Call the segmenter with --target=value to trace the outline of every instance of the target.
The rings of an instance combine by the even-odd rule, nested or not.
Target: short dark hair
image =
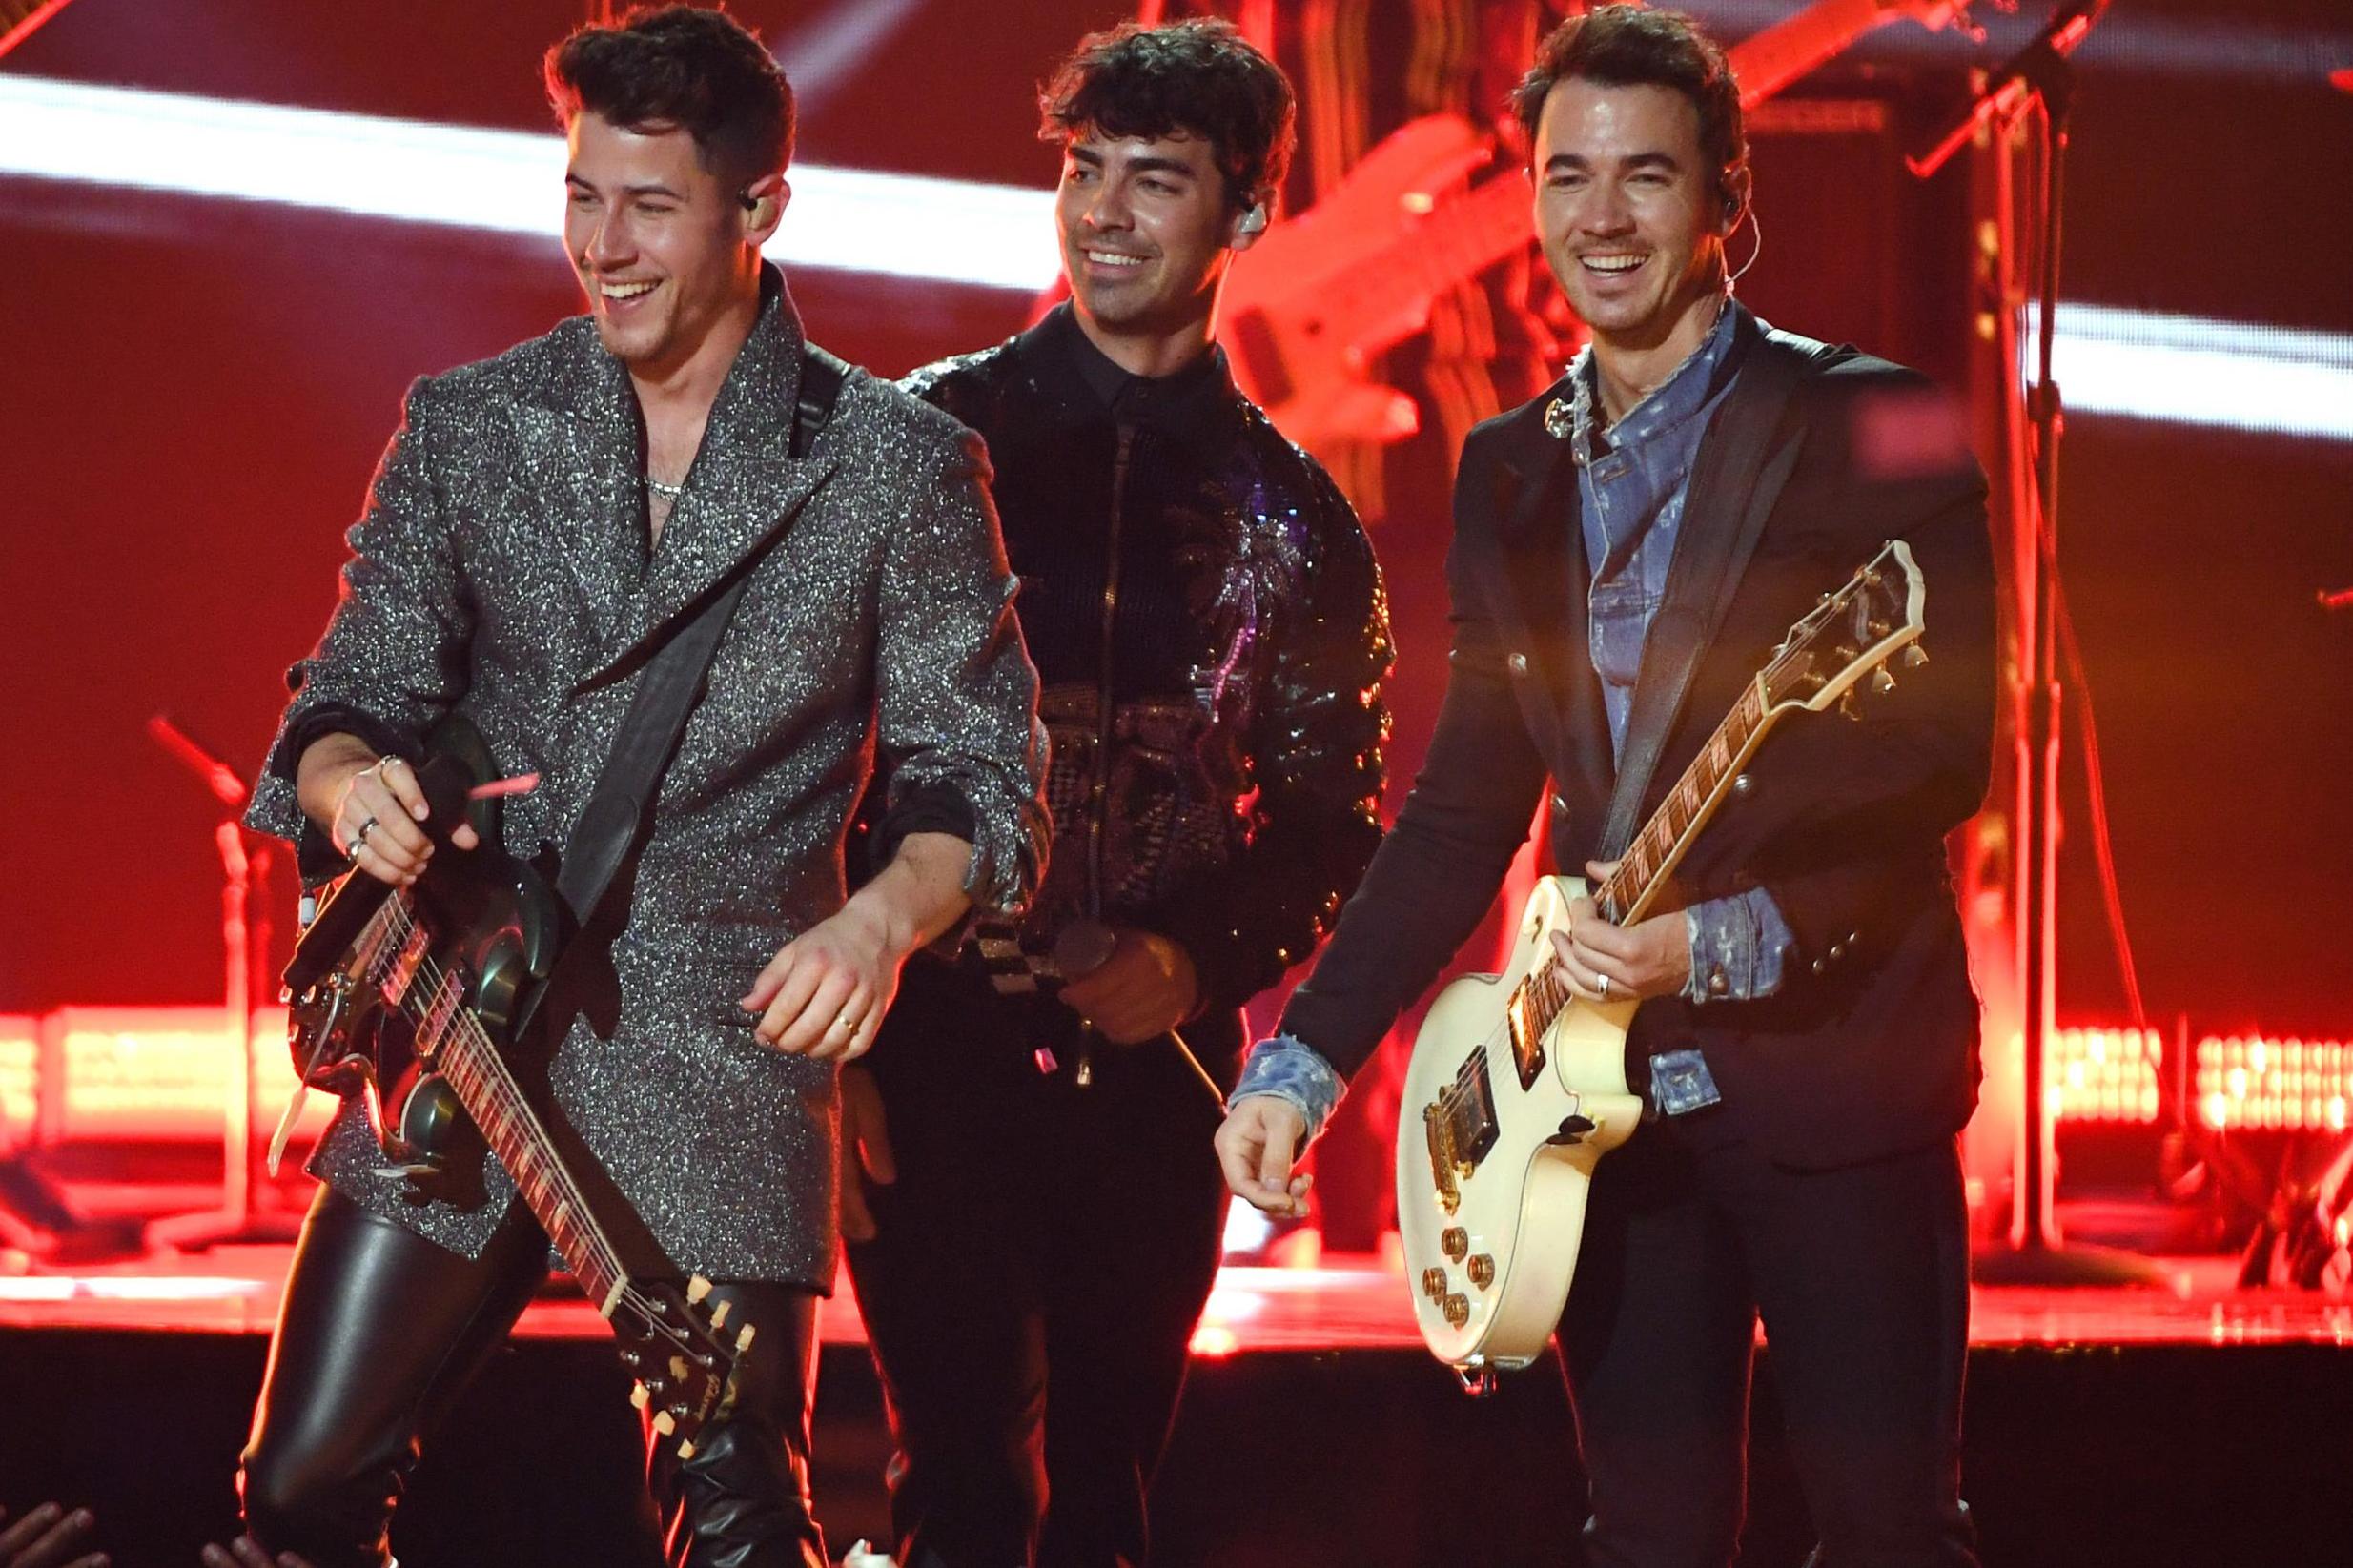
[[[792,90],[782,69],[762,42],[721,10],[677,4],[632,9],[616,26],[583,26],[548,51],[542,66],[546,89],[559,121],[566,126],[583,110],[627,130],[683,128],[691,135],[703,169],[746,182],[787,169],[792,151],[796,116]]]
[[[1563,22],[1540,44],[1535,62],[1510,97],[1510,108],[1532,147],[1545,103],[1553,88],[1564,80],[1580,79],[1608,86],[1657,85],[1681,92],[1696,110],[1701,151],[1710,160],[1720,197],[1729,202],[1738,196],[1731,175],[1748,162],[1748,145],[1739,90],[1724,52],[1687,14],[1628,4],[1606,4]]]
[[[1092,129],[1108,136],[1156,139],[1185,132],[1207,139],[1225,181],[1228,201],[1238,207],[1267,196],[1283,180],[1294,147],[1296,110],[1292,86],[1279,67],[1225,20],[1192,19],[1150,27],[1130,23],[1085,36],[1040,92],[1041,140],[1066,144]]]

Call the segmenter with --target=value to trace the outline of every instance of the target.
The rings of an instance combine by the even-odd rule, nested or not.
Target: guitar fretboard
[[[1643,918],[1657,898],[1692,836],[1703,825],[1710,806],[1770,721],[1764,680],[1753,680],[1626,851],[1615,872],[1592,892],[1597,909],[1605,918],[1623,926]],[[1510,1007],[1526,1040],[1539,1039],[1577,997],[1548,960],[1532,967],[1516,991]]]
[[[1594,894],[1597,906],[1606,918],[1624,925],[1641,919],[1663,887],[1664,879],[1710,804],[1766,722],[1765,687],[1753,681],[1644,826],[1621,859],[1618,868]]]
[[[458,970],[441,971],[419,956],[426,944],[401,898],[394,897],[375,918],[384,926],[369,978],[384,985],[384,994],[411,1021],[419,1053],[432,1060],[481,1130],[589,1299],[604,1309],[631,1283],[611,1244],[595,1222],[588,1201],[555,1154],[548,1135],[507,1064],[465,1003],[466,978]]]

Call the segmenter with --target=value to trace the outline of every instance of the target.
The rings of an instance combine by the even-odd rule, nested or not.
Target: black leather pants
[[[546,1272],[547,1239],[520,1205],[479,1259],[471,1262],[322,1188],[297,1247],[239,1484],[248,1530],[273,1552],[297,1552],[319,1568],[379,1568],[388,1559],[387,1524],[425,1438],[447,1414],[466,1382],[501,1344]],[[730,1321],[756,1325],[756,1349],[740,1373],[735,1414],[706,1428],[697,1454],[682,1463],[663,1445],[651,1447],[648,1471],[670,1568],[823,1568],[827,1558],[809,1506],[808,1449],[815,1366],[816,1300],[808,1291],[773,1283],[721,1284],[714,1293],[735,1302]]]

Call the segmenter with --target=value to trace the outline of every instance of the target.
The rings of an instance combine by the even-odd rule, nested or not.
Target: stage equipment
[[[2031,564],[2033,581],[2018,599],[2028,618],[2022,641],[2031,653],[2021,747],[2017,845],[2022,1032],[2022,1123],[2008,1252],[1980,1255],[1974,1266],[1978,1278],[2013,1283],[2125,1283],[2151,1277],[2146,1265],[2118,1253],[2063,1247],[2055,1217],[2054,1096],[2048,1088],[2045,1064],[2055,1028],[2056,879],[2061,704],[2060,650],[2064,603],[2057,571],[2058,445],[2064,420],[2053,362],[2061,248],[2063,175],[2076,75],[2068,58],[2107,9],[2108,0],[2067,0],[2029,44],[1989,75],[1957,123],[1925,154],[1906,161],[1915,177],[1930,178],[1961,148],[1990,127],[2005,142],[2019,124],[2039,125],[2041,185],[2036,194],[2036,377],[2024,396],[2032,472],[2018,526],[2030,531],[2033,547],[2016,558]],[[2001,249],[2015,254],[2006,233]]]
[[[1639,1003],[1590,999],[1567,987],[1554,966],[1553,933],[1567,930],[1569,902],[1587,895],[1583,880],[1551,876],[1539,883],[1519,924],[1505,973],[1465,976],[1446,988],[1429,1009],[1406,1070],[1397,1147],[1397,1206],[1406,1273],[1422,1339],[1474,1395],[1491,1392],[1494,1371],[1523,1368],[1544,1353],[1562,1315],[1576,1267],[1589,1182],[1598,1161],[1634,1132],[1644,1107],[1625,1079],[1625,1039]],[[1605,919],[1629,926],[1654,910],[1683,857],[1721,804],[1749,787],[1743,770],[1783,718],[1832,708],[1858,719],[1867,678],[1874,700],[1895,689],[1890,661],[1922,663],[1927,588],[1906,542],[1894,540],[1795,625],[1622,855],[1617,872],[1590,893]],[[1653,1077],[1671,1110],[1672,1053],[1653,1059]]]
[[[270,1190],[255,1151],[254,1013],[257,965],[266,962],[270,935],[269,873],[276,854],[265,841],[247,832],[240,819],[252,793],[248,782],[165,715],[151,718],[147,730],[159,746],[196,776],[227,813],[215,828],[215,839],[224,873],[221,902],[225,968],[224,992],[229,1065],[224,1089],[222,1202],[215,1212],[172,1216],[148,1227],[149,1241],[183,1251],[200,1251],[217,1245],[291,1241],[299,1231],[301,1215],[269,1206],[264,1199]]]
[[[42,25],[63,10],[69,0],[0,0],[0,57],[4,57]]]

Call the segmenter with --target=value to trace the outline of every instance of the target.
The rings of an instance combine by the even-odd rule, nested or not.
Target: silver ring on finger
[[[1597,998],[1604,1001],[1607,1000],[1610,985],[1610,978],[1605,974],[1598,974],[1595,987]]]
[[[379,819],[372,815],[362,821],[355,832],[352,841],[354,851],[365,844],[368,834],[379,823]]]

